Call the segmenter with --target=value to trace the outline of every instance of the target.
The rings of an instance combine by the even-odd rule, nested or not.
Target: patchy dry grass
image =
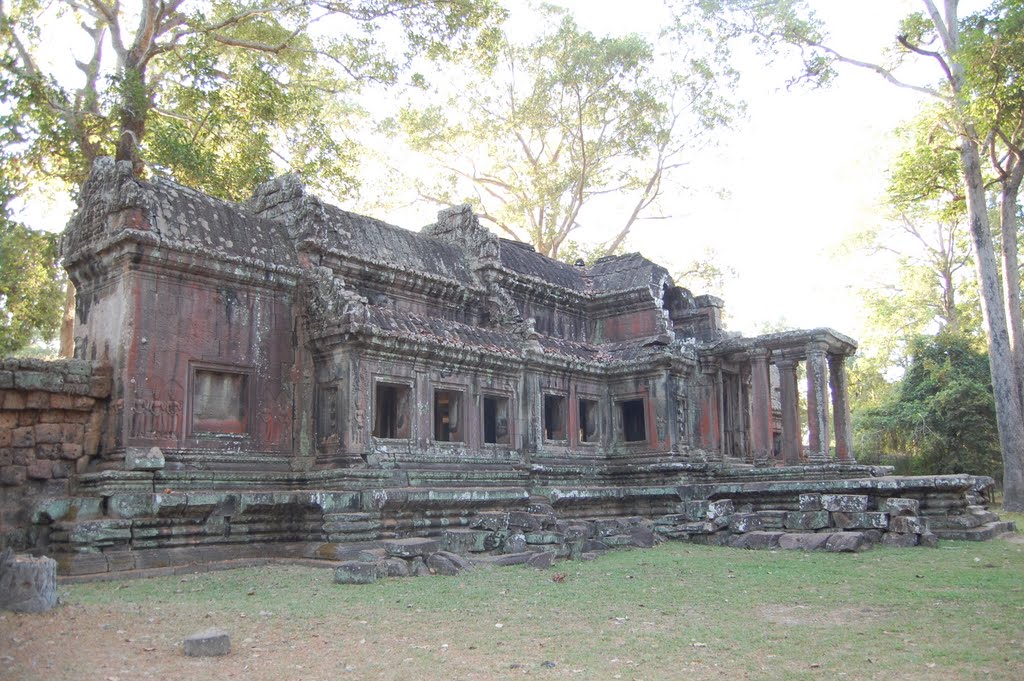
[[[63,587],[65,605],[46,615],[0,615],[0,678],[23,679],[338,679],[502,679],[523,677],[597,679],[835,679],[1024,679],[1024,544],[1001,539],[982,544],[943,542],[939,549],[877,550],[855,555],[757,552],[671,543],[651,550],[618,552],[587,563],[561,563],[546,573],[520,567],[478,571],[464,576],[390,580],[367,586],[333,586],[330,570],[302,567],[278,567]],[[224,658],[194,659],[182,656],[180,642],[189,633],[214,625],[232,633],[232,654]]]

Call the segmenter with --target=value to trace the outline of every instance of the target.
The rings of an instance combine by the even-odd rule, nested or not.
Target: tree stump
[[[15,612],[38,613],[47,611],[56,605],[56,580],[57,562],[50,558],[15,555],[10,548],[0,553],[0,610],[7,609]]]

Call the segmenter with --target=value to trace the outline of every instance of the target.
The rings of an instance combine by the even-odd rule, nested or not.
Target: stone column
[[[812,462],[823,463],[829,461],[828,386],[826,359],[827,344],[820,342],[808,343],[806,350],[807,360],[807,398],[809,437],[808,459]]]
[[[836,444],[836,456],[840,462],[853,462],[851,421],[848,396],[848,382],[845,370],[845,357],[841,355],[829,355],[828,359],[830,384],[832,399],[833,425]]]
[[[775,363],[779,370],[780,380],[782,431],[782,452],[785,465],[796,465],[800,463],[801,451],[801,438],[799,414],[799,400],[797,370],[797,359],[783,357],[776,360]]]
[[[719,396],[717,388],[717,379],[719,368],[718,361],[713,359],[701,360],[699,385],[700,397],[698,426],[699,430],[698,437],[701,448],[706,452],[708,459],[714,461],[721,460],[721,449],[719,435]]]
[[[755,464],[764,465],[770,460],[772,453],[772,423],[770,382],[768,364],[768,350],[756,348],[749,352],[751,371],[751,451]]]

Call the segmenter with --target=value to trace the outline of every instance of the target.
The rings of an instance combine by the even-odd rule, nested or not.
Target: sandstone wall
[[[85,470],[92,457],[96,456],[111,385],[111,369],[100,364],[81,360],[46,361],[27,359],[0,360],[0,549],[8,545],[24,549],[28,544],[29,508],[37,497],[67,496],[70,475]]]

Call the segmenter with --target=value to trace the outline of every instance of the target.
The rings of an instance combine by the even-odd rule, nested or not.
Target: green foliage
[[[0,358],[19,352],[35,341],[41,340],[49,342],[54,339],[59,327],[64,296],[65,279],[57,263],[56,235],[32,230],[9,220],[0,213]]]
[[[668,174],[682,163],[684,152],[709,129],[728,123],[737,108],[722,96],[731,84],[731,72],[709,58],[678,55],[677,71],[668,74],[666,56],[639,35],[601,37],[580,29],[570,16],[552,21],[552,29],[527,46],[504,41],[497,50],[477,55],[467,82],[453,84],[449,92],[436,92],[433,104],[407,107],[384,128],[403,137],[413,149],[425,155],[432,163],[428,176],[416,179],[421,197],[446,205],[467,203],[507,235],[532,243],[539,252],[553,257],[564,256],[569,239],[589,218],[585,209],[612,196],[627,205],[620,223],[603,211],[600,221],[617,229],[596,250],[615,253],[640,215],[657,199]],[[569,248],[569,258],[579,257],[579,246]]]
[[[987,355],[977,349],[977,341],[952,334],[941,334],[934,337],[921,337],[914,342],[910,364],[904,376],[877,408],[864,411],[857,420],[861,451],[892,455],[908,455],[912,472],[929,474],[968,473],[1000,477],[1001,459]]]

